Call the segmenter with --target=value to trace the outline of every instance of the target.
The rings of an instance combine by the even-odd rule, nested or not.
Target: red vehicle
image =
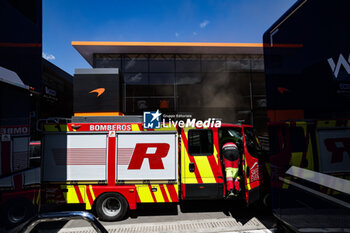
[[[103,123],[90,122],[89,116],[83,121],[73,118],[73,123],[46,125],[43,141],[42,184],[43,184],[42,203],[83,204],[87,210],[95,209],[100,219],[109,221],[118,220],[124,217],[128,209],[136,209],[139,203],[177,203],[183,200],[212,199],[225,199],[225,175],[220,154],[221,143],[225,140],[231,139],[237,142],[241,148],[240,169],[242,196],[248,204],[259,198],[259,189],[263,183],[259,171],[260,164],[258,160],[259,144],[250,125],[223,124],[218,128],[213,127],[203,128],[194,127],[172,128],[162,125],[161,129],[149,130],[144,129],[140,118],[121,116],[123,117],[105,117]]]

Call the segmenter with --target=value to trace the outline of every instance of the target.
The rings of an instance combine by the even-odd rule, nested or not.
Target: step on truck
[[[107,221],[121,220],[129,209],[134,210],[140,203],[178,203],[185,200],[215,200],[224,199],[226,194],[225,183],[225,174],[220,155],[220,150],[223,141],[235,140],[241,149],[239,174],[241,178],[241,197],[249,204],[258,199],[262,180],[258,156],[260,151],[260,146],[251,125],[223,124],[218,128],[214,127],[200,128],[192,127],[176,128],[162,125],[159,129],[149,130],[143,128],[142,118],[133,116],[114,116],[112,117],[73,117],[71,122],[66,124],[46,124],[43,139],[42,183],[42,204],[80,204],[87,210],[94,210],[100,219]]]

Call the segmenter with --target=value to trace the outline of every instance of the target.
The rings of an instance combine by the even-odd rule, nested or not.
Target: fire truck
[[[349,218],[350,170],[350,63],[349,30],[344,30],[349,24],[346,18],[349,2],[345,0],[333,1],[299,0],[283,16],[264,33],[264,54],[267,94],[267,106],[269,121],[268,126],[269,130],[270,150],[269,154],[271,177],[272,209],[284,230],[303,232],[345,232],[350,230]]]
[[[144,128],[143,116],[125,116],[120,112],[121,106],[120,76],[117,69],[109,68],[107,69],[79,69],[74,76],[74,116],[70,119],[49,119],[38,122],[38,131],[42,130],[41,151],[41,167],[26,173],[16,174],[24,182],[17,182],[18,189],[13,190],[14,176],[1,178],[0,183],[7,184],[11,191],[2,193],[2,201],[10,200],[14,203],[18,194],[24,190],[34,195],[29,198],[33,205],[40,204],[40,210],[56,209],[79,206],[95,212],[101,220],[114,221],[124,218],[128,210],[135,210],[140,203],[178,203],[185,200],[218,200],[226,198],[225,172],[220,154],[223,143],[230,141],[236,143],[241,150],[239,173],[241,184],[241,192],[237,199],[244,199],[248,205],[259,199],[263,179],[259,162],[260,145],[252,126],[241,124],[199,124],[183,126],[159,122],[159,127],[152,129]],[[10,223],[17,224],[27,218],[24,214],[12,214],[10,208],[3,211],[4,218],[11,216],[16,218],[6,219]],[[31,189],[24,185],[31,181],[36,181],[39,186]]]
[[[176,203],[186,200],[217,200],[225,198],[225,174],[220,155],[220,149],[223,142],[230,140],[236,142],[242,149],[239,173],[241,177],[242,198],[249,204],[259,199],[259,189],[262,184],[258,154],[260,146],[251,125],[223,124],[219,127],[171,127],[163,125],[158,129],[144,129],[142,122],[142,117],[132,116],[113,116],[111,117],[73,117],[71,122],[66,124],[45,124],[45,133],[43,139],[42,188],[42,203],[69,204],[83,204],[87,210],[95,210],[99,218],[106,221],[121,220],[129,209],[134,211],[140,203]]]

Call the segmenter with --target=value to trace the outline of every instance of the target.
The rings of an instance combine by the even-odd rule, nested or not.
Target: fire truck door
[[[214,144],[214,132],[210,129],[181,129],[181,184],[182,198],[187,200],[202,199],[221,199],[224,195],[224,187],[218,152]]]
[[[243,185],[244,184],[245,195],[247,204],[251,204],[259,199],[260,190],[260,186],[262,185],[259,168],[261,170],[258,157],[261,150],[259,143],[254,133],[254,128],[248,127],[243,128],[243,132],[244,140],[243,138],[244,147],[241,164],[242,164],[243,177],[244,181],[240,183]]]

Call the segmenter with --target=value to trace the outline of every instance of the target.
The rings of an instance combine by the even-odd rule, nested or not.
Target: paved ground
[[[126,219],[118,222],[101,222],[110,233],[125,233],[129,232],[136,233],[141,232],[145,233],[156,232],[169,232],[173,233],[182,232],[241,232],[249,233],[268,232],[275,227],[275,221],[269,211],[256,208],[247,208],[242,202],[214,201],[194,201],[190,202],[186,202],[180,205],[156,204],[146,204],[141,206],[135,211],[131,211]],[[89,233],[95,232],[91,226],[87,222],[80,220],[75,220],[67,222],[58,222],[47,224],[41,224],[35,232],[44,233],[70,233],[74,232],[79,233]]]
[[[135,211],[131,211],[125,220],[117,222],[101,222],[109,232],[173,232],[272,232],[267,229],[273,229],[275,225],[275,221],[269,211],[256,208],[247,208],[242,202],[212,201],[193,201],[191,202],[186,202],[180,205],[154,204],[146,204],[141,206]],[[80,220],[76,220],[59,224],[57,223],[40,227],[39,232],[57,233],[86,232],[94,232],[88,223]]]

